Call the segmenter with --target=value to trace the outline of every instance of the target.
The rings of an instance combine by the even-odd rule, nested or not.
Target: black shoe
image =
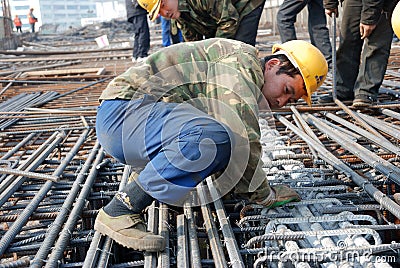
[[[333,97],[332,93],[328,93],[330,94],[320,96],[318,100],[318,103],[322,104],[329,103],[334,103]],[[341,101],[349,101],[353,100],[353,98],[348,96],[346,97],[344,97],[337,95],[337,99],[339,99]]]
[[[327,94],[329,95],[323,95],[318,98],[318,103],[333,103],[334,101],[333,102],[333,98],[332,94]]]

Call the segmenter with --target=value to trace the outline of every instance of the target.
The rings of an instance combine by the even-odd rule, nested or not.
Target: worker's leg
[[[165,203],[174,204],[181,201],[190,191],[195,186],[209,175],[224,168],[229,160],[231,149],[231,140],[229,130],[210,116],[188,104],[179,104],[158,102],[153,105],[149,104],[139,110],[140,111],[125,119],[123,134],[124,145],[123,149],[126,162],[131,165],[140,164],[147,164],[138,177],[138,182],[146,192],[156,199]],[[145,122],[140,122],[141,128],[137,128],[138,117],[145,118]],[[135,146],[130,145],[135,142]]]
[[[264,7],[264,1],[260,6],[255,9],[250,13],[243,17],[240,22],[239,26],[235,35],[235,40],[238,40],[254,46],[255,46],[258,27],[259,23]]]
[[[328,66],[330,66],[332,61],[332,50],[329,35],[329,31],[327,27],[327,22],[326,17],[325,10],[323,6],[323,0],[310,0],[307,6],[308,10],[308,29],[310,37],[311,43],[317,47],[321,51],[328,63]]]
[[[94,225],[95,230],[110,237],[120,244],[127,247],[143,251],[159,251],[165,249],[165,241],[163,237],[146,231],[146,228],[140,214],[143,209],[151,203],[153,199],[147,194],[142,189],[134,180],[126,185],[125,191],[135,196],[135,200],[130,200],[126,194],[118,193],[108,205],[102,209],[100,209]],[[124,157],[122,145],[122,132],[124,120],[129,106],[137,107],[142,103],[142,99],[131,103],[125,100],[109,100],[103,102],[98,111],[96,121],[96,131],[99,142],[108,153],[123,163],[126,163]]]
[[[145,100],[133,102],[129,107],[125,102],[116,100],[103,102],[96,117],[100,120],[96,127],[100,142],[106,151],[116,156],[125,163],[135,166],[145,165],[144,169],[136,180],[129,183],[122,191],[118,192],[111,202],[100,212],[95,225],[96,230],[111,237],[122,245],[140,250],[146,250],[151,251],[162,250],[165,244],[160,237],[139,230],[136,220],[126,220],[132,217],[137,218],[138,213],[152,201],[152,196],[163,202],[176,203],[186,196],[192,188],[209,175],[224,168],[229,160],[231,149],[231,142],[229,132],[224,126],[211,117],[190,105],[158,102],[154,104],[145,97]],[[122,155],[119,147],[114,147],[118,142],[122,142]]]
[[[167,47],[171,45],[170,30],[170,20],[167,19],[161,16],[161,20],[162,38],[162,45],[163,47]]]
[[[139,23],[140,20],[139,20],[138,16],[134,16],[131,21],[133,26],[133,39],[134,37],[133,44],[133,49],[132,56],[135,61],[139,56],[139,45],[140,47],[139,37],[140,31],[139,33],[139,28],[138,28],[140,24]]]
[[[96,129],[99,141],[102,145],[105,151],[121,162],[137,167],[145,167],[138,177],[138,183],[154,198],[165,203],[174,203],[183,199],[194,186],[211,174],[223,169],[228,163],[231,150],[231,136],[227,128],[210,116],[187,104],[163,103],[164,102],[152,103],[147,100],[131,102],[120,100],[104,101],[98,111]],[[136,194],[129,200],[134,201]],[[136,207],[134,202],[130,207]],[[120,202],[124,198],[118,198]]]
[[[299,1],[295,0],[284,0],[282,4],[281,4],[277,13],[277,25],[281,39],[281,43],[297,39],[296,32],[294,24],[296,22],[297,14],[308,4],[308,0]]]
[[[140,58],[144,58],[148,56],[148,52],[150,48],[150,35],[148,23],[146,14],[143,14],[138,16],[139,21],[138,22],[138,27],[139,32],[138,39],[138,57]]]
[[[381,16],[375,29],[369,37],[365,41],[362,53],[359,73],[354,88],[355,98],[367,104],[371,104],[376,101],[380,87],[384,78],[390,53],[393,32],[391,26],[390,16],[388,16],[384,12]]]
[[[361,38],[359,27],[362,9],[362,1],[358,0],[346,0],[344,3],[342,20],[341,25],[341,42],[337,51],[337,97],[341,100],[351,100],[355,97],[353,92],[354,86],[359,70],[360,60],[363,41]]]

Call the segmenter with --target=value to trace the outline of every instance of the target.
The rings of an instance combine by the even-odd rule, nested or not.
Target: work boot
[[[146,231],[146,227],[140,215],[141,214],[136,214],[124,215],[116,217],[112,217],[105,213],[103,209],[100,209],[95,222],[94,229],[104,235],[107,235],[118,243],[124,246],[135,250],[152,252],[163,251],[165,248],[165,241],[164,237]]]
[[[331,92],[329,94],[323,95],[319,97],[318,102],[319,104],[334,103],[333,96]],[[354,99],[352,96],[342,96],[337,94],[337,99],[341,101],[350,101]]]
[[[366,108],[372,106],[376,101],[373,97],[364,95],[359,95],[361,96],[356,96],[353,102],[353,107],[360,108]]]
[[[257,203],[269,208],[272,208],[284,205],[290,202],[297,202],[301,200],[301,199],[298,193],[289,187],[285,185],[279,185],[275,186],[272,186],[271,189],[272,191],[268,197],[263,200],[257,202]]]

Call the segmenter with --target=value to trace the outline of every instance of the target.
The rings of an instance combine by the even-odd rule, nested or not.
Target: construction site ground
[[[95,130],[96,111],[100,94],[111,80],[132,66],[132,36],[125,22],[114,21],[58,35],[26,34],[21,35],[22,46],[16,50],[0,52],[0,267],[265,267],[400,267],[400,199],[397,194],[400,190],[400,43],[393,43],[386,75],[376,104],[366,109],[355,109],[350,102],[318,104],[317,98],[332,91],[333,76],[330,72],[323,86],[312,96],[313,106],[309,107],[302,99],[296,104],[272,111],[275,129],[265,126],[264,114],[260,114],[262,137],[264,168],[271,184],[288,184],[300,193],[303,201],[275,209],[269,209],[241,200],[226,198],[198,207],[175,207],[155,202],[146,211],[145,218],[149,230],[164,236],[167,242],[166,250],[159,253],[142,253],[120,246],[111,239],[94,231],[93,226],[98,210],[105,205],[125,183],[133,170],[110,157],[97,142]],[[279,37],[266,27],[260,27],[257,41],[260,57],[269,54],[273,44],[279,42]],[[161,32],[158,25],[151,25],[151,53],[161,49]],[[95,38],[107,34],[110,46],[98,48]],[[299,32],[299,38],[308,40],[307,32]],[[209,185],[211,195],[214,189]]]

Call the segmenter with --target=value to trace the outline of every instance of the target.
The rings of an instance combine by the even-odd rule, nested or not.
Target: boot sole
[[[145,239],[137,238],[130,238],[113,230],[106,225],[97,220],[95,222],[94,229],[100,233],[104,235],[108,236],[121,245],[136,250],[140,251],[155,252],[163,251],[165,248],[165,241],[160,235],[160,241],[150,243],[153,245],[145,245],[151,242]]]

